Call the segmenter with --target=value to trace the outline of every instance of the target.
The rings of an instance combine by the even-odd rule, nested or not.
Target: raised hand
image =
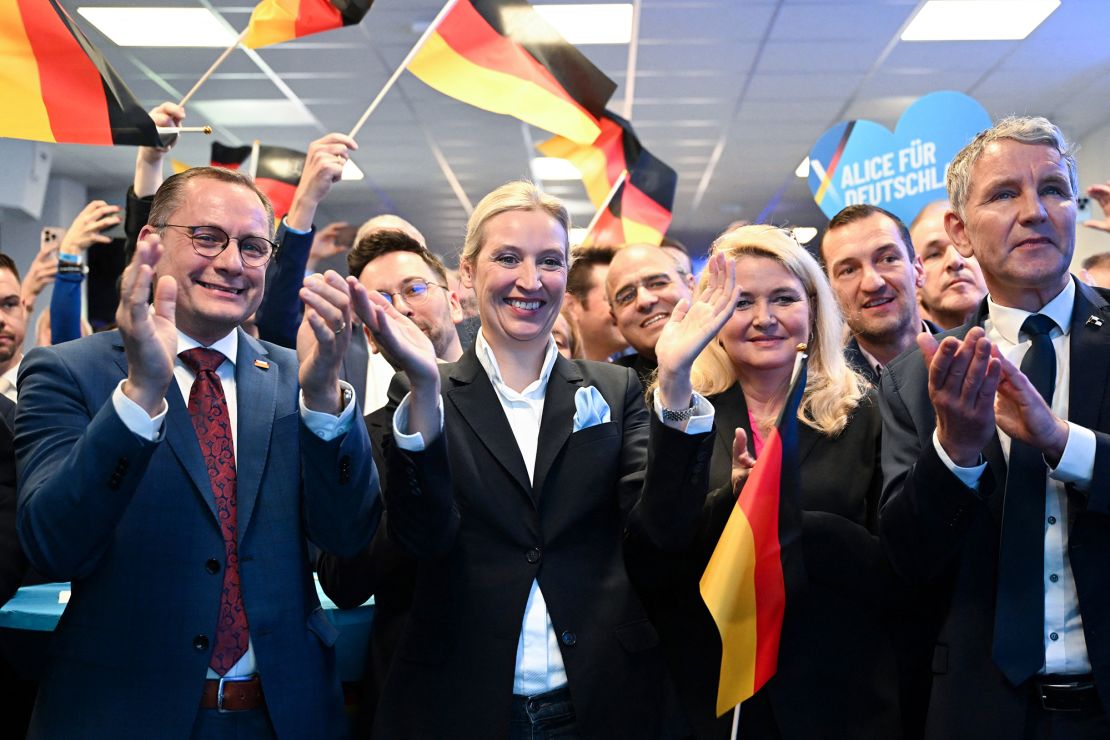
[[[406,373],[414,386],[422,384],[439,385],[438,363],[432,342],[413,321],[401,313],[377,291],[370,291],[351,276],[347,280],[351,290],[355,312],[370,331],[373,342],[377,349],[395,368]]]
[[[347,251],[348,245],[337,244],[337,236],[349,225],[345,222],[335,222],[329,224],[316,232],[312,242],[306,268],[310,272],[315,271],[315,267],[319,262]]]
[[[1056,416],[1027,377],[1010,361],[995,352],[1001,368],[1001,377],[995,398],[994,409],[998,428],[1011,437],[1042,451],[1047,461],[1054,467],[1059,462],[1067,443],[1069,432],[1068,424]]]
[[[146,197],[154,194],[163,181],[163,158],[177,142],[178,134],[163,137],[165,145],[161,147],[139,147],[136,157],[136,165],[133,183],[133,189],[137,197]],[[164,102],[149,112],[157,127],[179,127],[186,115],[184,108],[172,102]]]
[[[657,342],[656,355],[658,360],[660,401],[665,408],[682,409],[688,407],[691,397],[690,370],[695,359],[705,346],[714,338],[733,312],[740,288],[736,283],[735,262],[721,254],[716,254],[708,262],[708,279],[706,285],[691,301],[683,299],[675,307]]]
[[[125,395],[144,409],[152,418],[161,411],[166,392],[172,380],[178,338],[175,320],[177,284],[173,277],[165,275],[159,278],[155,287],[153,311],[149,303],[155,267],[162,255],[164,247],[158,234],[152,231],[138,241],[132,260],[123,272],[120,289],[121,299],[116,315],[116,322],[122,338],[128,365],[128,376],[122,388]]]
[[[744,428],[736,427],[732,450],[732,458],[731,481],[734,493],[739,495],[747,478],[755,464],[755,459],[747,450],[747,436]]]
[[[351,304],[349,286],[337,272],[329,270],[325,273],[306,277],[299,295],[304,304],[304,315],[297,337],[297,354],[300,367],[299,379],[306,406],[312,410],[335,414],[342,411],[339,381],[339,370],[350,342],[351,332]]]
[[[308,231],[312,226],[317,208],[328,194],[334,183],[339,181],[351,151],[358,150],[357,142],[342,133],[330,133],[310,144],[306,156],[304,167],[288,213],[285,218],[286,224],[299,231]]]
[[[1103,212],[1104,216],[1102,219],[1090,219],[1082,223],[1087,227],[1092,228],[1102,231],[1110,232],[1110,180],[1106,183],[1093,185],[1087,189],[1087,194],[1092,198],[1097,201]]]
[[[936,411],[938,440],[946,453],[957,466],[970,467],[978,463],[979,456],[995,432],[995,398],[1001,375],[1001,364],[999,358],[992,356],[993,347],[981,327],[973,327],[962,341],[950,336],[938,344],[934,336],[925,332],[918,335],[917,342],[922,351],[928,372],[928,389],[931,402]]]
[[[66,231],[60,246],[60,252],[64,254],[79,255],[94,244],[102,244],[111,242],[111,238],[102,232],[120,223],[120,207],[101,200],[94,200],[87,204],[74,220]]]
[[[36,300],[46,285],[52,283],[55,279],[58,267],[58,260],[55,251],[58,242],[43,242],[21,284],[21,302],[25,311],[29,314],[33,311]]]

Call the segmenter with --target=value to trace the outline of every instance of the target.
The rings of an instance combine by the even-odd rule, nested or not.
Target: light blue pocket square
[[[596,387],[590,386],[580,388],[576,391],[575,398],[576,411],[573,422],[573,433],[581,430],[592,426],[610,421],[610,409],[606,401]]]

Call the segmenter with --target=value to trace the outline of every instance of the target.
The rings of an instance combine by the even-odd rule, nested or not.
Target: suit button
[[[213,574],[217,574],[220,570],[220,564],[218,560],[214,559],[208,559],[205,564],[205,569],[208,573]]]
[[[193,647],[195,651],[200,652],[208,650],[209,646],[209,640],[207,636],[203,635],[196,635],[193,640]]]
[[[527,551],[525,556],[528,563],[535,564],[539,562],[541,558],[541,550],[538,548],[532,548]]]
[[[563,632],[560,637],[561,641],[564,646],[571,647],[575,646],[577,639],[576,634],[573,632],[568,630]]]

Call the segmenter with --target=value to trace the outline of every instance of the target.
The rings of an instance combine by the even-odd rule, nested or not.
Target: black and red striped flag
[[[305,163],[306,153],[282,147],[262,145],[258,147],[257,163],[255,167],[254,182],[269,198],[273,205],[276,217],[280,219],[288,212]],[[236,170],[240,169],[250,158],[253,149],[251,145],[232,147],[214,141],[211,150],[211,165]]]

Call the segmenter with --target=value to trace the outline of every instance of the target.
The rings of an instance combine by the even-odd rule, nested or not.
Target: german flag
[[[797,374],[775,428],[766,439],[700,582],[701,595],[717,626],[722,642],[722,657],[716,709],[719,717],[757,692],[776,671],[788,582],[794,584],[804,571],[800,556],[801,515],[798,484],[798,410],[806,383],[806,355],[799,355]]]
[[[627,179],[609,202],[586,240],[586,244],[660,243],[670,224],[677,183],[677,173],[643,147],[630,124],[607,109],[600,118],[601,134],[589,145],[578,144],[558,135],[536,147],[543,155],[568,159],[581,172],[590,201],[600,209],[624,171],[628,171]]]
[[[373,0],[262,0],[252,12],[243,45],[252,48],[259,48],[316,33],[358,24],[369,10]]]
[[[0,0],[0,136],[49,142],[104,145],[162,146],[154,123],[101,54],[89,41],[65,10],[54,0]]]
[[[254,180],[255,184],[268,196],[275,210],[275,216],[279,219],[288,212],[305,163],[306,153],[282,147],[259,145],[258,150],[258,158]],[[227,146],[215,141],[211,149],[211,166],[237,170],[250,158],[253,147],[249,145],[237,147]]]
[[[407,69],[427,84],[445,94],[482,109],[511,116],[580,143],[592,143],[600,133],[598,120],[617,85],[565,40],[525,0],[458,0],[429,36],[410,63]]]

